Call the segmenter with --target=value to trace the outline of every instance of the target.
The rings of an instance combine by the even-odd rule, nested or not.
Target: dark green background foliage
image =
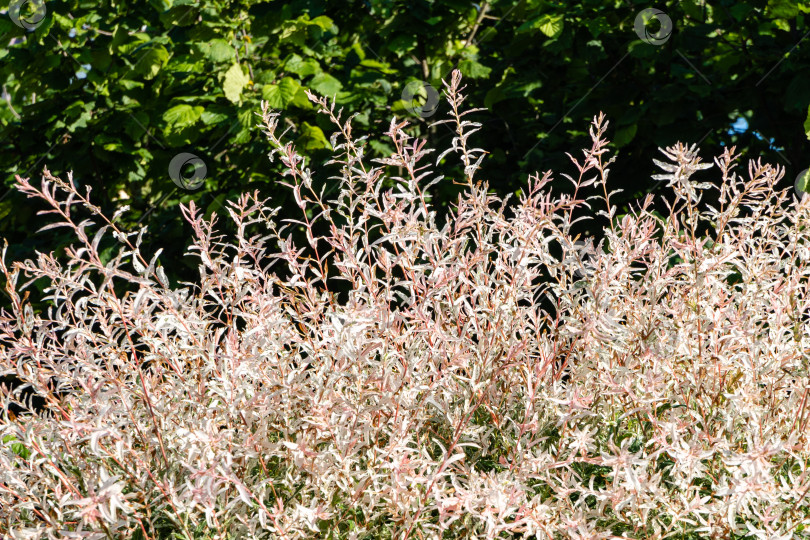
[[[77,184],[93,186],[92,199],[111,215],[119,204],[131,204],[125,225],[148,224],[147,244],[167,248],[160,258],[170,278],[189,278],[197,268],[193,257],[181,257],[191,235],[176,206],[192,199],[209,212],[240,193],[256,189],[287,211],[290,194],[278,184],[277,165],[267,161],[268,144],[255,126],[263,98],[297,126],[289,135],[317,166],[328,158],[330,127],[304,96],[305,87],[336,98],[339,105],[356,114],[356,133],[371,133],[370,153],[379,156],[391,150],[381,137],[393,115],[411,120],[414,133],[428,138],[429,147],[445,147],[453,135],[446,126],[428,126],[448,113],[443,100],[434,116],[424,119],[408,111],[401,97],[407,83],[424,80],[438,89],[455,66],[465,75],[469,107],[488,107],[472,118],[485,124],[471,142],[490,151],[480,175],[499,195],[518,192],[535,170],[577,173],[564,152],[580,157],[579,148],[590,144],[587,129],[592,116],[604,110],[612,124],[609,133],[619,157],[612,169],[610,187],[625,190],[621,204],[663,185],[650,179],[657,146],[700,141],[705,160],[733,144],[751,157],[762,155],[787,167],[787,183],[807,166],[805,118],[810,100],[810,41],[806,24],[810,3],[781,0],[669,0],[665,2],[585,0],[580,1],[498,0],[489,2],[404,0],[329,1],[191,0],[47,1],[47,16],[32,33],[15,25],[5,13],[0,19],[3,99],[0,103],[0,161],[4,184],[0,191],[0,234],[11,242],[10,259],[30,258],[34,250],[57,251],[75,240],[67,229],[31,234],[44,223],[35,214],[42,206],[9,189],[15,174],[31,175],[37,185],[43,165],[62,177],[72,170]],[[193,192],[178,188],[166,172],[171,158],[180,152],[194,153],[208,166],[204,187]],[[662,45],[645,44],[634,32],[635,15],[648,6],[662,9],[673,21],[672,37]],[[434,203],[446,207],[460,189],[448,180],[436,187]],[[740,116],[748,120],[748,131],[730,134],[729,126]],[[446,158],[443,171],[458,179],[462,174],[451,158]],[[320,168],[318,180],[327,184],[331,170]],[[568,189],[569,183],[557,175],[556,189]],[[111,254],[112,242],[102,246]]]

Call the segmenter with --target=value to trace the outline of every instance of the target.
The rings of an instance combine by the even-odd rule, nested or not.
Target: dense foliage
[[[809,365],[810,198],[775,188],[785,169],[750,160],[744,173],[735,172],[740,156],[730,147],[712,163],[702,163],[696,147],[678,143],[664,150],[659,179],[675,197],[665,219],[652,212],[653,195],[642,198],[622,219],[610,219],[601,242],[571,234],[575,221],[616,214],[605,116],[592,119],[591,142],[569,177],[575,197],[551,191],[555,174],[532,175],[519,201],[508,205],[479,180],[482,149],[473,147],[483,112],[464,109],[457,70],[446,88],[452,143],[438,156],[401,121],[391,121],[387,131],[391,154],[372,162],[366,152],[372,142],[354,135],[351,122],[324,97],[307,96],[332,125],[336,192],[326,197],[313,182],[318,172],[281,133],[281,115],[264,104],[261,123],[299,214],[296,222],[281,224],[278,210],[254,192],[226,204],[236,235],[223,238],[194,202],[180,208],[194,235],[189,252],[199,261],[197,280],[174,287],[157,261],[160,250],[144,245],[143,229],[127,232],[123,207],[109,220],[69,174],[65,181],[46,170],[40,186],[18,177],[20,192],[47,205],[51,213],[81,241],[62,258],[46,254],[10,265],[0,257],[12,311],[0,311],[0,372],[26,384],[0,390],[0,534],[13,538],[573,538],[808,538],[810,531]],[[441,221],[429,195],[445,181],[464,187],[447,220]],[[18,280],[44,280],[51,308],[39,314],[19,292]],[[442,180],[434,166],[445,158],[461,161],[463,174]],[[105,264],[98,246],[107,235],[115,239],[114,259]],[[338,278],[351,284],[343,299],[330,286]],[[290,225],[305,227],[300,245],[288,233]],[[701,199],[715,190],[718,206],[705,208]],[[715,165],[715,183],[696,177]],[[33,391],[42,403],[30,411]]]
[[[194,261],[180,256],[191,230],[179,218],[176,205],[193,201],[208,214],[243,191],[256,189],[282,207],[282,216],[295,205],[275,182],[276,169],[265,161],[253,116],[263,98],[295,124],[298,149],[319,163],[328,157],[327,122],[305,97],[305,88],[330,96],[357,116],[354,123],[377,136],[366,152],[380,158],[394,149],[380,137],[391,114],[407,115],[417,132],[435,146],[445,146],[454,134],[442,126],[427,128],[433,109],[416,111],[409,96],[435,103],[435,94],[419,85],[428,83],[440,91],[441,81],[456,66],[470,79],[469,104],[490,109],[481,121],[486,127],[489,154],[481,165],[493,191],[501,196],[527,189],[526,172],[558,169],[568,164],[564,152],[574,144],[587,144],[587,133],[581,128],[599,111],[605,111],[615,124],[614,149],[627,158],[615,166],[615,187],[626,190],[615,201],[622,215],[625,202],[654,189],[647,184],[649,155],[680,140],[704,141],[704,145],[735,144],[743,155],[775,151],[786,168],[788,182],[806,167],[804,118],[810,101],[806,23],[810,3],[787,0],[671,0],[655,3],[672,22],[672,33],[660,44],[645,42],[635,32],[636,17],[650,5],[644,0],[496,0],[483,2],[408,0],[274,0],[149,0],[32,2],[21,9],[44,6],[44,17],[22,13],[30,28],[15,24],[10,15],[0,17],[0,124],[0,161],[5,187],[0,194],[0,234],[11,239],[13,256],[28,256],[33,251],[67,246],[68,233],[32,236],[37,208],[11,188],[14,174],[39,175],[45,162],[57,176],[73,171],[78,182],[93,187],[97,204],[111,214],[119,204],[131,204],[127,224],[148,223],[150,237],[167,243],[163,257],[170,280],[194,276]],[[168,171],[175,155],[193,153],[207,167],[200,189],[186,190],[174,183]],[[435,207],[444,213],[461,188],[447,183],[433,193]],[[739,117],[747,119],[748,131],[728,134],[729,125]],[[110,260],[114,244],[101,245],[102,259]],[[327,174],[312,181],[328,186]]]

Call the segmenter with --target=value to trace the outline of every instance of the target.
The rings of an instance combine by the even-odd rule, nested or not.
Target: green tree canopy
[[[356,127],[383,133],[392,114],[407,119],[432,147],[442,147],[453,134],[446,126],[428,126],[446,113],[447,104],[434,99],[442,81],[457,66],[466,76],[469,107],[487,107],[475,115],[484,127],[476,135],[492,152],[483,162],[483,175],[500,195],[521,190],[531,172],[549,170],[576,172],[565,153],[586,144],[589,119],[603,110],[611,121],[609,136],[620,152],[611,174],[612,187],[623,189],[624,202],[661,186],[650,178],[658,148],[680,141],[698,142],[705,148],[736,144],[746,155],[777,154],[787,170],[786,182],[806,168],[807,113],[810,102],[809,42],[805,23],[810,3],[785,0],[670,0],[658,3],[660,15],[649,15],[647,1],[446,0],[286,1],[236,0],[168,0],[97,2],[67,0],[59,2],[15,1],[0,19],[0,51],[3,98],[0,102],[0,160],[5,186],[0,194],[0,235],[10,239],[14,259],[64,247],[70,236],[56,231],[36,235],[38,206],[10,188],[14,175],[38,176],[45,164],[57,176],[72,170],[78,184],[93,187],[94,200],[106,209],[128,203],[131,210],[120,217],[126,226],[144,225],[169,248],[161,257],[170,276],[180,277],[188,270],[181,256],[188,233],[176,205],[191,198],[210,212],[240,192],[257,189],[284,208],[289,194],[277,187],[277,165],[266,160],[267,144],[255,126],[262,99],[301,127],[287,135],[317,163],[324,160],[331,130],[304,95],[306,89],[334,98],[346,112],[356,113]],[[446,206],[459,191],[450,181],[435,186],[434,203]],[[367,151],[382,157],[393,149],[376,142]],[[742,117],[748,129],[728,131]],[[569,182],[560,176],[553,185],[568,190]],[[197,162],[176,159],[182,153],[196,156]],[[448,176],[462,174],[448,165]]]

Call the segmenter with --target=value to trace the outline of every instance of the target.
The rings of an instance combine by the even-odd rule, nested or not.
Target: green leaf
[[[127,42],[129,36],[127,31],[125,27],[117,24],[113,32],[113,38],[109,45],[109,52],[120,52],[120,47]]]
[[[46,36],[49,35],[50,29],[53,27],[55,20],[53,17],[46,17],[35,30],[34,34],[37,38],[39,43],[41,44]]]
[[[229,117],[226,113],[213,111],[206,109],[201,115],[202,122],[206,125],[218,124],[226,121]]]
[[[104,49],[99,48],[91,51],[91,64],[94,70],[105,71],[109,66],[111,62],[111,57],[108,51]]]
[[[484,107],[491,110],[494,104],[506,99],[506,95],[501,86],[497,86],[490,89],[487,93],[484,100]]]
[[[803,193],[810,193],[810,170],[806,170],[797,180],[796,183],[796,188]]]
[[[74,28],[74,24],[75,24],[73,19],[67,17],[60,13],[53,13],[51,17],[55,19],[55,21],[63,30],[68,31]],[[25,7],[29,4],[25,3],[26,5],[22,7]]]
[[[107,143],[102,145],[102,148],[106,151],[113,152],[120,151],[123,149],[123,145],[119,143],[121,142],[116,141],[112,141],[114,142]]]
[[[135,110],[128,113],[118,125],[122,126],[124,131],[132,140],[137,141],[144,137],[149,124],[149,117],[143,110]]]
[[[328,141],[320,127],[311,125],[304,121],[300,127],[300,134],[296,142],[297,147],[304,150],[313,150],[326,148],[330,148],[330,145]]]
[[[172,7],[172,0],[150,0],[150,4],[158,11],[162,13]]]
[[[341,90],[342,86],[339,80],[326,73],[321,72],[310,81],[310,87],[323,96],[332,97]]]
[[[808,107],[808,114],[806,119],[804,123],[804,127],[808,140],[810,140],[810,107]]]
[[[308,97],[304,88],[302,86],[298,91],[293,99],[290,104],[301,109],[310,110],[314,109],[314,105],[310,102]]]
[[[321,70],[317,60],[310,58],[304,59],[300,56],[294,53],[285,63],[285,68],[286,70],[303,77],[319,73]]]
[[[169,131],[176,131],[195,124],[201,118],[204,108],[200,106],[192,106],[185,104],[181,104],[168,109],[163,115],[163,120],[169,125]]]
[[[418,43],[417,35],[410,33],[403,33],[398,35],[387,43],[387,48],[399,57],[401,57],[416,48]]]
[[[378,71],[384,74],[393,74],[398,72],[396,70],[391,68],[388,64],[372,59],[365,59],[360,62],[359,65],[373,70]]]
[[[200,43],[197,46],[199,51],[208,59],[215,63],[232,63],[236,57],[236,51],[225,39],[214,39],[208,42]]]
[[[594,38],[598,38],[599,35],[605,32],[610,30],[610,26],[605,18],[600,17],[595,19],[588,19],[584,21],[584,24]]]
[[[322,15],[315,18],[308,22],[308,24],[313,25],[319,26],[322,30],[327,31],[331,30],[335,27],[334,22],[328,16]]]
[[[28,459],[31,453],[22,443],[18,442],[12,442],[18,440],[12,435],[8,435],[3,437],[2,443],[11,443],[9,446],[14,454],[24,459]]]
[[[741,21],[747,17],[753,10],[753,6],[745,3],[737,3],[729,8],[729,12],[733,17],[737,21]]]
[[[7,200],[0,203],[0,220],[5,220],[10,213],[15,209],[15,203],[11,200]]]
[[[498,84],[491,88],[487,93],[484,100],[484,106],[489,109],[498,102],[509,98],[519,94],[514,89],[514,83],[507,83],[507,79],[515,75],[516,71],[515,68],[510,66],[504,71]]]
[[[492,69],[474,60],[462,60],[459,64],[458,68],[464,75],[474,79],[488,77]]]
[[[355,61],[352,57],[356,54],[357,60],[356,61],[361,61],[366,59],[366,54],[364,49],[362,45],[358,42],[354,42],[351,46],[346,52],[346,58],[352,58],[352,62]]]
[[[224,75],[223,84],[223,90],[226,98],[233,103],[238,103],[241,99],[242,91],[249,81],[249,80],[242,67],[238,64],[233,64]]]
[[[71,133],[80,128],[83,129],[87,127],[87,122],[91,119],[91,115],[95,104],[93,103],[86,104],[81,101],[76,101],[65,109],[63,117],[66,120],[71,120],[72,122],[66,126]]]
[[[537,27],[544,34],[550,38],[555,38],[562,32],[564,24],[562,15],[546,15],[542,18],[541,18]]]
[[[614,140],[614,144],[618,147],[622,147],[628,144],[635,136],[637,131],[637,127],[636,123],[631,125],[622,127],[617,130]]]
[[[517,32],[523,32],[529,30],[538,29],[545,35],[551,38],[557,37],[563,31],[563,15],[555,14],[544,14],[521,25],[517,30]]]
[[[194,127],[201,118],[204,108],[198,105],[194,106],[182,103],[167,110],[163,115],[163,119],[166,123],[163,132],[165,139],[169,146],[174,147],[190,144],[198,139],[200,135],[200,129]]]
[[[210,73],[203,62],[195,61],[188,56],[184,56],[180,57],[172,57],[165,69],[180,74],[188,74],[195,73],[193,74]]]
[[[116,249],[120,246],[113,244],[101,250],[99,254],[99,258],[104,265],[111,261],[113,257],[116,253]]]
[[[3,35],[15,33],[21,29],[14,24],[9,17],[5,16],[0,17],[0,35]]]
[[[798,72],[787,86],[786,90],[784,90],[784,95],[783,102],[785,111],[804,111],[806,106],[810,103],[810,73],[806,72]]]
[[[144,52],[140,51],[136,53],[141,55],[136,63],[131,70],[131,74],[141,75],[144,79],[149,80],[153,79],[166,64],[169,58],[169,52],[163,47],[159,45],[154,45]]]
[[[780,19],[791,19],[797,16],[799,12],[798,6],[796,4],[795,0],[769,0],[767,8],[768,17]]]
[[[277,84],[273,84],[265,85],[262,89],[262,93],[263,99],[267,101],[270,107],[277,109],[285,109],[294,99],[298,91],[301,87],[300,83],[290,77],[285,77]]]
[[[160,19],[166,29],[170,29],[177,26],[189,26],[196,23],[195,13],[191,9],[191,3],[186,0],[179,0],[174,2],[174,6],[160,15]]]
[[[30,450],[29,450],[21,443],[12,443],[11,446],[12,452],[17,455],[23,459],[28,459],[31,454]]]

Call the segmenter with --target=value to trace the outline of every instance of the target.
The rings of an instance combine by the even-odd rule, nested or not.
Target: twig
[[[471,44],[489,8],[489,2],[485,1],[481,3],[479,15],[473,27],[471,32],[467,38],[464,46],[467,47]]]
[[[2,88],[3,97],[7,103],[8,106],[13,115],[18,119],[22,118],[16,111],[13,106],[11,101],[11,97],[7,90],[5,83]]]

